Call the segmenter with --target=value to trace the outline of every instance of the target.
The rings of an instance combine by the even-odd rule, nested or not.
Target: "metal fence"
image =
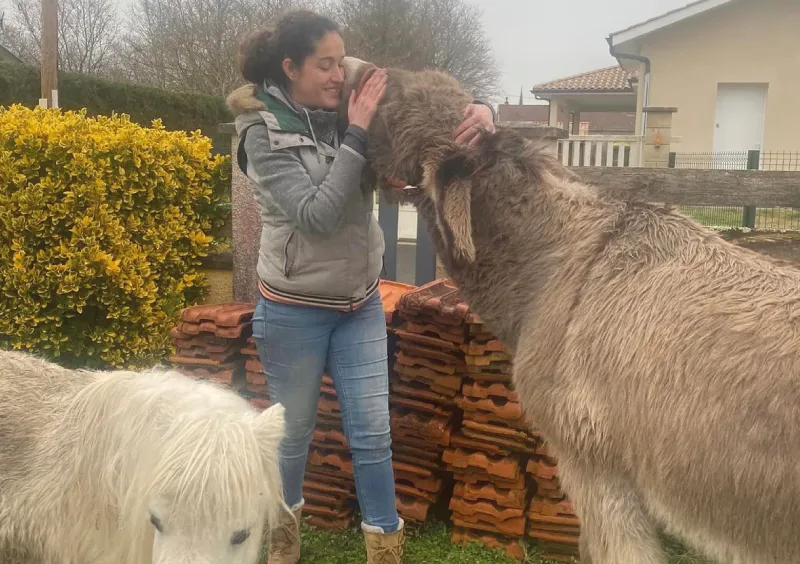
[[[732,151],[724,152],[670,153],[670,168],[714,170],[754,170],[795,172],[800,170],[800,151]],[[746,227],[757,230],[778,231],[800,231],[800,208],[766,208],[726,206],[679,206],[680,211],[703,225],[714,227]]]
[[[800,151],[784,151],[782,152],[761,152],[759,162],[759,170],[795,172],[800,171]]]
[[[748,160],[748,151],[742,152],[720,152],[714,153],[708,152],[686,153],[671,153],[670,167],[674,168],[691,169],[716,170],[741,170],[747,168]]]

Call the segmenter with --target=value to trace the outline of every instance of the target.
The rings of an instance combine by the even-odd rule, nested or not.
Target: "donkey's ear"
[[[472,235],[471,204],[472,175],[474,168],[469,150],[460,148],[436,165],[425,167],[425,177],[423,184],[436,209],[437,222],[444,238],[454,258],[460,262],[472,263],[477,257]]]
[[[343,58],[342,63],[344,78],[344,83],[342,89],[342,102],[345,108],[347,107],[347,102],[353,89],[357,88],[366,71],[371,68],[375,68],[375,65],[366,61],[353,57],[347,56]]]
[[[256,419],[256,435],[262,454],[268,455],[274,452],[276,453],[280,443],[283,440],[285,431],[285,408],[280,404],[275,404],[262,412]]]

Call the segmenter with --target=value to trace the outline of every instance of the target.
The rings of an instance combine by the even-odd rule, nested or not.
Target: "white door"
[[[719,84],[717,94],[714,145],[714,152],[739,152],[744,153],[749,150],[761,150],[764,129],[768,84]],[[746,156],[742,165],[734,168],[746,168]]]

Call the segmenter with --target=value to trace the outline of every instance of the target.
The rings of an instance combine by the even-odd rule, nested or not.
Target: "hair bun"
[[[315,50],[317,43],[326,33],[335,32],[341,35],[337,24],[331,19],[307,10],[298,10],[284,15],[275,26],[263,27],[243,37],[237,55],[237,65],[243,77],[250,83],[260,84],[267,80],[273,81],[282,86],[287,86],[288,77],[283,69],[284,62],[288,59],[299,68]]]
[[[269,75],[269,68],[274,64],[275,48],[277,41],[277,34],[275,28],[271,26],[258,29],[246,35],[240,45],[237,57],[237,62],[241,73],[244,79],[252,83],[258,83],[262,81],[264,76]]]

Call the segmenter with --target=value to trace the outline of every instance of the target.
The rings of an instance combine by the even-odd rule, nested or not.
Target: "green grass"
[[[507,557],[502,553],[474,543],[462,548],[451,543],[448,528],[442,522],[434,522],[419,528],[408,527],[404,560],[404,564],[519,564],[519,561]],[[332,532],[317,530],[303,523],[302,530],[302,564],[361,564],[366,562],[366,556],[363,537],[359,530],[353,529],[342,532]],[[694,555],[675,541],[668,539],[664,542],[670,556],[669,564],[710,564]],[[528,554],[525,564],[550,564],[551,562],[540,557],[535,546],[525,544]]]
[[[733,227],[742,226],[743,207],[721,206],[678,206],[678,211],[704,226],[727,227]],[[756,208],[755,228],[759,230],[774,230],[797,229],[800,225],[800,211],[792,208]]]

